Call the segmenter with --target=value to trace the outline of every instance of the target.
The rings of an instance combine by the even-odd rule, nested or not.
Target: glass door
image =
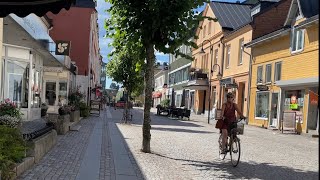
[[[271,106],[270,120],[270,122],[269,126],[272,127],[276,128],[278,124],[278,111],[279,97],[279,93],[272,93]]]

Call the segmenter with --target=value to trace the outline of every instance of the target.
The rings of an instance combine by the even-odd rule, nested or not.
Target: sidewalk
[[[37,164],[20,176],[18,179],[68,179],[78,180],[101,179],[124,180],[140,180],[144,178],[140,170],[130,152],[123,138],[116,125],[116,122],[120,120],[120,117],[113,117],[108,108],[98,117],[91,116],[90,118],[84,119],[79,122],[81,126],[80,131],[71,131],[64,135],[59,135],[57,145]]]

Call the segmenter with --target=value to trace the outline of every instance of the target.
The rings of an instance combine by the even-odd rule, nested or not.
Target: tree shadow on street
[[[156,127],[152,127],[151,130],[167,131],[180,132],[193,133],[206,134],[215,133],[217,132],[203,131],[193,130],[189,129],[173,128],[168,128]]]
[[[233,167],[228,159],[223,160],[213,160],[212,162],[206,161],[207,162],[201,161],[191,160],[175,158],[170,157],[153,152],[152,154],[156,155],[161,157],[183,162],[182,165],[189,166],[194,166],[197,170],[204,171],[220,171],[223,173],[218,178],[233,179],[259,179],[268,180],[279,179],[302,180],[300,179],[307,180],[314,180],[319,178],[319,172],[309,171],[303,171],[298,169],[294,169],[289,167],[281,166],[274,165],[270,163],[244,162],[240,162],[237,167]]]

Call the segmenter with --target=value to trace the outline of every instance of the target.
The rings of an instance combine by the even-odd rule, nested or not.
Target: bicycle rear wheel
[[[222,141],[222,135],[221,133],[218,141],[219,145],[219,158],[222,160],[224,160],[227,153],[222,154],[222,148],[223,150]]]
[[[241,149],[240,146],[240,138],[239,140],[236,136],[235,138],[232,138],[230,145],[231,145],[230,149],[230,153],[231,161],[232,165],[235,167],[239,164],[240,158]]]

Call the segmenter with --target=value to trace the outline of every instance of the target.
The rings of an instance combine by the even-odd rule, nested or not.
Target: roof
[[[55,14],[59,13],[61,9],[66,8],[64,9],[69,10],[71,5],[75,3],[76,0],[61,0],[49,1],[29,0],[28,2],[24,1],[18,1],[6,0],[0,2],[0,17],[5,17],[10,14],[13,13],[18,16],[20,17],[24,17],[29,15],[29,14],[33,13],[40,17],[44,15],[49,11]]]
[[[222,27],[223,28],[229,28],[236,29],[241,26],[250,22],[251,22],[251,17],[250,12],[251,14],[250,6],[252,5],[238,3],[234,3],[220,2],[212,1],[211,3],[210,1],[210,6],[217,18],[219,23]]]
[[[304,17],[308,18],[313,16],[319,14],[319,0],[299,0],[300,5],[302,13],[303,13]]]
[[[76,0],[76,2],[74,6],[72,7],[76,7],[89,8],[95,8],[96,6],[96,2],[95,4],[94,0]]]
[[[274,38],[277,37],[282,34],[290,31],[290,27],[281,27],[283,28],[274,31],[270,33],[257,38],[248,43],[243,46],[248,47],[250,47],[258,43],[270,38]]]

